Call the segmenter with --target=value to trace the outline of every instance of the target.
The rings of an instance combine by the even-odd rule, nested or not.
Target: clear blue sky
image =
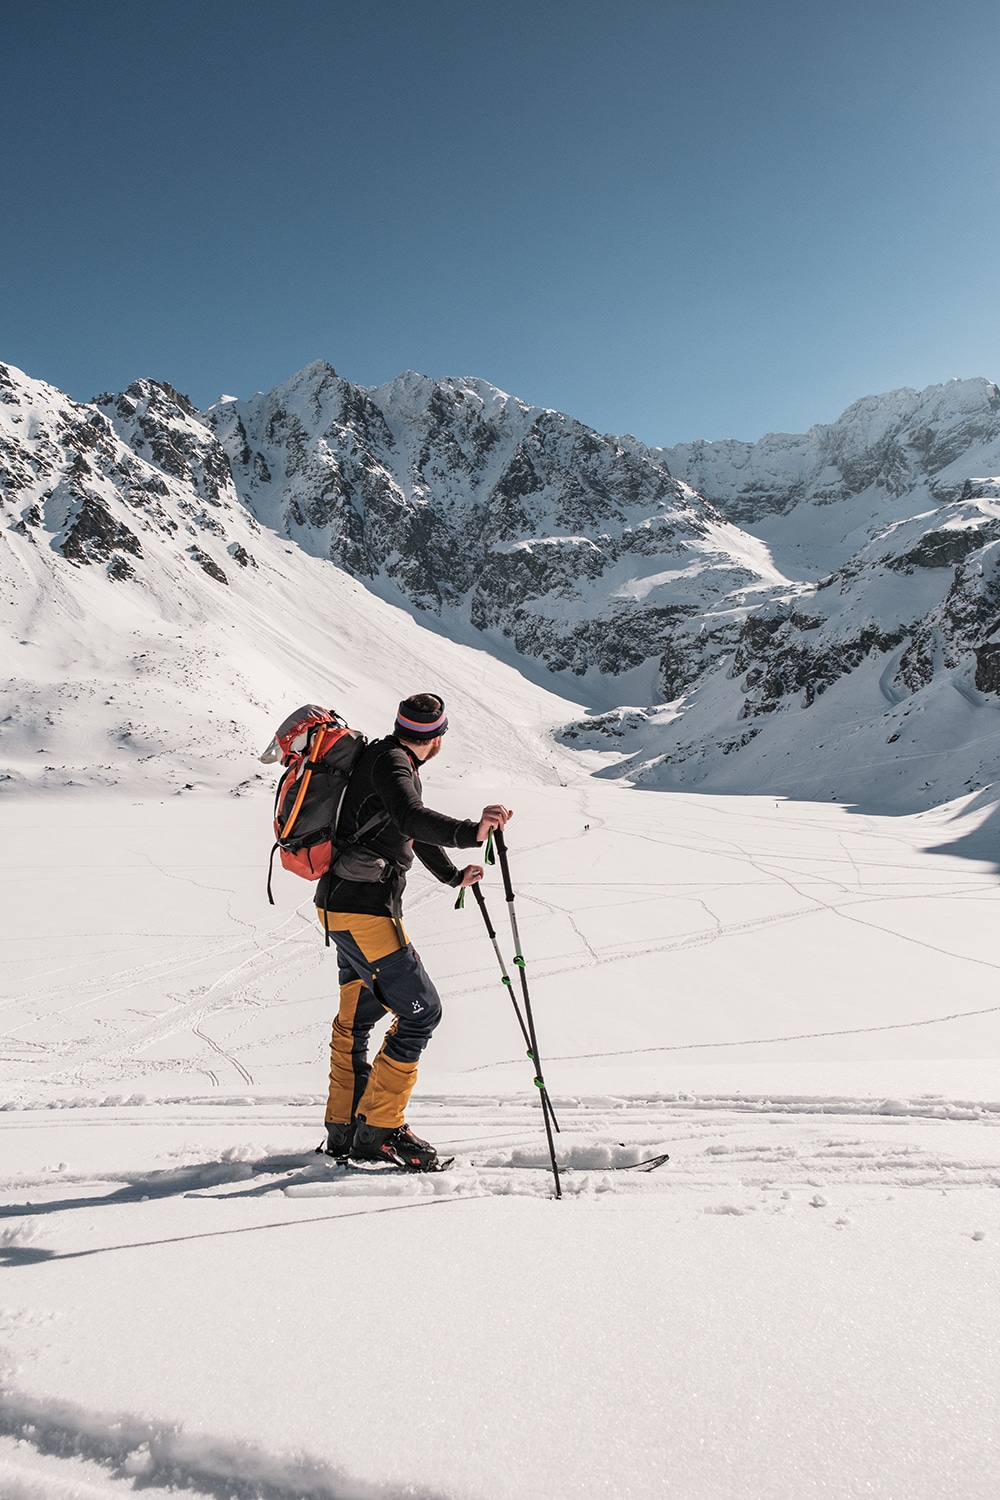
[[[649,443],[804,430],[866,393],[978,374],[1000,379],[1000,133],[997,118],[1000,6],[992,0],[343,0],[11,0],[3,7],[0,357],[84,400],[145,374],[169,380],[199,403],[269,388],[317,357],[359,383],[376,384],[409,367],[433,375],[478,375],[532,402],[565,410],[603,431],[632,432]]]

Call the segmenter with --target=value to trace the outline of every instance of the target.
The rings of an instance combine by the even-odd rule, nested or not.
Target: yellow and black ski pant
[[[361,1114],[370,1125],[393,1129],[403,1124],[406,1106],[416,1079],[418,1059],[441,1017],[441,1001],[436,989],[405,933],[390,917],[319,910],[319,918],[337,949],[341,1003],[332,1028],[330,1087],[325,1119],[329,1122],[344,1123]],[[368,1063],[368,1047],[371,1029],[389,1011],[394,1018],[373,1064]]]

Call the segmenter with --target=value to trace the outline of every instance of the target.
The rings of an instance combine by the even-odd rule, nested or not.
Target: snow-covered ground
[[[279,874],[275,909],[263,893],[270,806],[262,794],[27,793],[4,800],[5,993],[2,1021],[0,1494],[7,1500],[174,1493],[279,1500],[422,1496],[467,1500],[678,1496],[678,1500],[993,1499],[1000,1456],[1000,1078],[996,867],[969,836],[984,810],[955,804],[913,817],[861,815],[839,805],[637,791],[588,779],[568,751],[505,768],[501,732],[473,776],[449,741],[425,778],[430,803],[466,814],[499,795],[516,807],[508,838],[541,1049],[559,1122],[564,1198],[554,1201],[532,1071],[475,905],[456,913],[449,891],[417,877],[408,896],[408,929],[442,990],[447,1014],[423,1064],[409,1119],[457,1162],[439,1177],[346,1175],[317,1155],[336,976],[301,883]],[[501,884],[491,871],[486,894],[502,941],[507,933]],[[665,1150],[671,1161],[652,1172],[622,1169]]]

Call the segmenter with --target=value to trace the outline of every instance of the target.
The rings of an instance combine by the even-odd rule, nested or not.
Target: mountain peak
[[[340,379],[332,365],[324,359],[317,359],[309,363],[293,376],[290,381],[306,383],[318,380],[322,382]]]

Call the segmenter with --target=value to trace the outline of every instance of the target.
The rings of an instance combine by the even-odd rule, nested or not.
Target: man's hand
[[[477,883],[483,879],[485,874],[484,867],[477,865],[469,865],[462,871],[461,887],[469,887]]]
[[[486,806],[483,810],[477,833],[477,842],[483,842],[491,829],[504,829],[507,823],[513,815],[512,811],[498,804]]]

